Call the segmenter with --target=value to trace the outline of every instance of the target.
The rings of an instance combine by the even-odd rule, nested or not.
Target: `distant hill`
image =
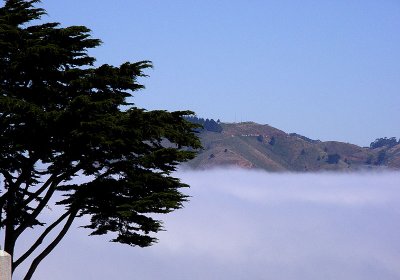
[[[370,147],[362,147],[352,144],[334,141],[323,142],[318,140],[313,140],[301,135],[293,133],[288,134],[276,128],[251,122],[233,123],[222,123],[218,121],[207,120],[208,129],[199,130],[199,134],[204,148],[195,159],[191,160],[187,165],[195,169],[205,169],[226,166],[235,166],[243,168],[256,168],[271,171],[326,171],[330,170],[341,171],[347,171],[369,169],[375,170],[394,169],[400,170],[400,144],[391,138],[381,138],[372,143]]]

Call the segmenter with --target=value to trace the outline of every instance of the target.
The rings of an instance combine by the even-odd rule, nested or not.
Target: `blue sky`
[[[155,67],[147,73],[151,76],[144,80],[145,90],[136,94],[134,101],[138,106],[150,109],[182,110],[189,109],[195,111],[199,116],[217,119],[228,122],[251,121],[270,124],[287,132],[296,132],[315,139],[344,141],[366,146],[378,137],[400,136],[400,126],[397,121],[400,110],[400,2],[396,0],[371,1],[367,0],[348,0],[326,1],[317,0],[245,1],[228,0],[176,1],[149,0],[143,1],[121,0],[114,1],[96,0],[60,0],[56,1],[44,0],[43,5],[49,12],[48,21],[60,21],[64,25],[85,25],[92,29],[94,37],[101,39],[105,43],[92,53],[100,63],[119,64],[125,61],[152,60]]]

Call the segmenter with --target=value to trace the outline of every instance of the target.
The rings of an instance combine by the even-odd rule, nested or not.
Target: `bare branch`
[[[19,226],[15,231],[16,237],[18,237],[38,216],[46,206],[55,192],[58,185],[61,182],[65,179],[68,178],[68,174],[64,174],[57,177],[55,175],[50,177],[45,184],[46,186],[48,182],[48,184],[47,188],[48,188],[47,192],[35,209],[29,216],[29,218],[22,222]],[[45,189],[43,185],[38,191],[42,191],[42,193]],[[29,198],[26,200],[31,199],[30,202],[36,197],[32,197],[34,198]],[[70,172],[75,172],[78,170],[73,170]],[[27,205],[26,203],[25,201],[25,205]]]
[[[25,277],[24,276],[24,280],[30,280],[37,267],[40,263],[47,255],[51,253],[54,248],[55,248],[65,235],[69,229],[73,222],[75,218],[78,211],[77,207],[73,210],[71,210],[71,212],[63,228],[57,236],[33,261]]]
[[[17,260],[13,263],[12,267],[13,271],[24,261],[41,245],[47,235],[57,226],[69,215],[71,214],[71,211],[69,210],[61,216],[52,224],[46,228],[46,229],[40,236],[32,246]]]
[[[26,206],[39,196],[40,194],[48,188],[53,181],[55,179],[56,175],[52,175],[43,185],[43,186],[39,188],[36,192],[32,193],[24,202],[24,206]]]
[[[41,212],[46,206],[50,200],[56,189],[56,187],[60,181],[56,180],[51,183],[48,189],[46,194],[37,206],[34,211],[30,214],[28,219],[24,220],[17,228],[16,227],[15,234],[17,238],[26,228],[30,226],[30,225],[38,216]]]

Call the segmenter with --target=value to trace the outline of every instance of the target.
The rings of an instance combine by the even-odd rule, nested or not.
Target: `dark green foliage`
[[[269,144],[273,146],[273,144],[274,146],[276,142],[276,138],[274,136],[270,139]]]
[[[377,148],[384,147],[390,148],[398,144],[400,144],[400,138],[398,142],[396,139],[396,137],[391,137],[389,138],[385,137],[383,138],[379,138],[375,140],[375,141],[370,144],[370,148],[373,149]]]
[[[204,124],[204,128],[209,131],[221,133],[219,132],[222,132],[222,128],[221,125],[220,125],[212,119],[211,120],[207,119],[206,120]]]
[[[186,116],[185,119],[195,124],[198,124],[202,126],[204,130],[220,133],[223,130],[221,125],[219,123],[221,122],[217,121],[217,122],[212,119],[207,119],[199,118],[195,116]],[[202,130],[200,129],[196,130],[199,132]]]
[[[178,164],[194,158],[196,149],[201,147],[199,140],[192,132],[199,126],[183,119],[192,113],[188,111],[169,112],[165,111],[148,111],[136,107],[128,100],[134,91],[144,88],[136,79],[145,76],[143,71],[152,66],[150,61],[127,62],[119,66],[103,65],[99,67],[93,67],[94,58],[87,54],[88,49],[100,46],[100,41],[90,37],[90,30],[83,26],[60,27],[59,23],[42,23],[38,21],[45,11],[34,6],[38,1],[8,0],[0,10],[0,172],[2,181],[0,187],[0,228],[5,230],[5,243],[3,248],[13,256],[14,269],[30,255],[56,226],[64,222],[64,226],[53,241],[34,259],[25,279],[30,279],[38,264],[58,243],[65,234],[75,217],[87,215],[92,218],[87,226],[94,235],[113,233],[112,241],[131,245],[148,246],[156,240],[148,234],[161,230],[161,222],[154,219],[150,213],[167,213],[181,207],[186,198],[178,189],[187,186],[171,175]],[[14,257],[14,248],[20,235],[28,228],[45,225],[40,221],[40,214],[56,192],[64,194],[64,198],[57,203],[65,206],[65,214],[47,227],[43,234],[21,258]],[[85,177],[86,183],[75,183],[70,180]]]
[[[337,164],[339,161],[341,157],[339,154],[329,154],[327,159],[326,162],[330,164]]]
[[[375,160],[375,165],[383,165],[385,163],[386,155],[386,151],[384,150],[380,150],[382,151],[379,151],[376,161]]]

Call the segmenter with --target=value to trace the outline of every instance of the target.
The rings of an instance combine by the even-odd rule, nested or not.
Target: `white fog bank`
[[[166,231],[158,234],[159,243],[149,248],[135,248],[107,242],[103,237],[87,237],[87,232],[81,229],[74,229],[56,250],[40,266],[34,278],[58,280],[77,279],[132,279],[151,280],[156,279],[173,280],[260,280],[264,279],[285,280],[319,280],[323,279],[344,280],[389,280],[400,279],[400,173],[304,174],[274,174],[262,172],[235,170],[213,170],[197,172],[181,172],[177,175],[192,187],[184,191],[192,197],[184,208],[164,217]]]

